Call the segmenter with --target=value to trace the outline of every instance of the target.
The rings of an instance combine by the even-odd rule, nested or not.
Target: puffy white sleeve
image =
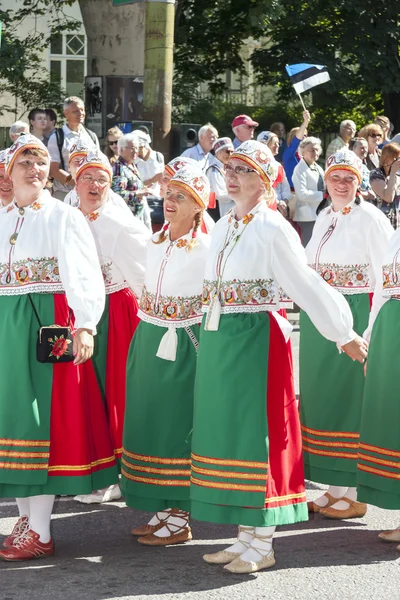
[[[229,195],[228,197],[225,179],[221,173],[217,169],[210,167],[206,173],[210,183],[211,191],[215,193],[216,197],[219,202],[230,202]]]
[[[105,287],[94,240],[89,227],[80,211],[70,208],[63,219],[58,244],[58,258],[60,275],[66,294],[68,304],[75,314],[75,328],[84,328],[96,333],[96,326],[100,319],[105,305]]]
[[[308,204],[312,207],[316,209],[323,199],[323,192],[316,189],[312,190],[307,179],[307,174],[308,168],[305,162],[300,162],[295,168],[293,174],[292,179],[295,190],[296,196],[299,200]]]
[[[366,243],[371,266],[374,274],[375,284],[373,300],[367,329],[362,336],[369,342],[373,325],[380,309],[387,300],[383,294],[383,283],[382,266],[383,260],[388,250],[393,244],[390,243],[394,236],[394,231],[388,219],[386,217],[384,220],[374,221],[371,224],[367,234]],[[398,241],[393,253],[397,252]]]
[[[112,252],[112,259],[118,267],[137,298],[141,298],[140,297],[144,283],[146,251],[148,241],[151,236],[151,232],[139,219],[133,218],[131,222],[121,227],[116,238]]]
[[[271,245],[272,250],[271,263],[274,277],[289,297],[293,299],[308,315],[317,329],[325,338],[342,346],[355,339],[356,335],[353,329],[353,317],[349,306],[344,297],[323,280],[324,279],[308,266],[305,251],[300,242],[300,238],[291,226],[282,217],[282,222],[275,235]]]

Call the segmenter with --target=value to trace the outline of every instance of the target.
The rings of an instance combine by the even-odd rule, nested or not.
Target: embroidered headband
[[[78,180],[85,170],[89,168],[97,168],[102,170],[107,173],[111,181],[113,176],[113,172],[109,161],[107,157],[101,152],[97,148],[94,150],[89,150],[87,154],[79,165],[76,172],[76,179]]]
[[[195,168],[196,170],[201,172],[198,162],[192,159],[187,157],[180,156],[173,159],[165,166],[165,170],[170,176],[174,176],[176,172],[185,167],[191,168]]]
[[[326,181],[328,174],[336,170],[346,170],[351,172],[357,176],[360,185],[362,181],[362,160],[353,152],[346,148],[344,148],[327,158],[324,177]]]
[[[264,144],[258,141],[252,140],[248,140],[240,145],[232,154],[230,158],[239,160],[256,170],[267,187],[269,189],[275,181],[278,175],[278,164],[275,160],[270,149]]]
[[[213,149],[215,153],[221,150],[225,149],[229,149],[234,150],[233,144],[232,140],[228,137],[224,137],[217,139],[213,146]]]
[[[83,140],[79,137],[78,140],[71,146],[70,151],[69,158],[68,162],[70,163],[75,158],[79,157],[83,158],[87,156],[88,152],[92,150],[96,150],[96,146],[93,144],[89,144],[88,140]]]
[[[4,150],[0,151],[0,168],[6,169],[6,163],[8,150]]]
[[[14,165],[17,157],[25,150],[40,150],[46,153],[46,154],[50,162],[50,156],[46,147],[38,138],[30,134],[24,134],[26,135],[21,135],[7,151],[5,167],[7,175],[10,175]]]
[[[257,141],[262,143],[267,144],[271,137],[275,135],[277,135],[270,131],[262,131],[257,137]]]
[[[208,178],[199,170],[195,171],[189,168],[184,167],[174,174],[169,183],[181,188],[189,194],[201,208],[204,211],[207,207],[209,202],[210,190],[210,186]]]

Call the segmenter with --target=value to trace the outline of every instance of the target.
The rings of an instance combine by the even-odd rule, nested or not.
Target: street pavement
[[[251,575],[231,575],[221,567],[208,565],[202,561],[202,554],[220,550],[232,542],[236,532],[236,527],[192,522],[193,540],[190,544],[165,548],[141,547],[130,533],[131,528],[147,521],[148,515],[125,507],[123,502],[87,506],[74,502],[72,498],[61,498],[56,501],[52,532],[56,542],[56,555],[48,559],[18,563],[0,563],[0,600],[161,600],[256,600],[260,599],[295,600],[400,600],[400,555],[395,544],[386,544],[376,539],[379,531],[400,525],[400,511],[384,511],[370,506],[366,518],[349,521],[330,521],[318,515],[312,516],[309,522],[279,528],[274,542],[277,564],[273,569]],[[11,531],[18,510],[12,500],[0,500],[0,537]],[[317,497],[324,486],[308,483],[309,499]],[[292,337],[296,366],[299,334],[296,329]]]

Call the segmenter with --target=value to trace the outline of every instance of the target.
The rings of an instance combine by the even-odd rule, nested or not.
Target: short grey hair
[[[307,145],[317,145],[321,148],[320,149],[322,153],[322,143],[320,139],[312,136],[310,136],[305,138],[300,142],[299,147],[299,151],[302,156],[302,152]]]
[[[29,131],[29,125],[26,123],[22,121],[16,121],[11,125],[9,133],[13,135],[21,132],[21,130],[27,130],[28,133]]]
[[[218,132],[216,128],[210,123],[207,123],[200,128],[198,132],[198,136],[199,138],[203,136],[207,131],[212,131],[218,138]]]
[[[341,129],[348,125],[350,125],[354,128],[355,132],[357,129],[356,125],[354,121],[349,119],[345,119],[347,120],[343,120],[340,124],[340,129]]]
[[[70,105],[75,103],[76,104],[83,105],[84,107],[84,101],[80,98],[76,96],[70,96],[64,100],[63,107],[64,110],[68,108]]]
[[[139,142],[138,138],[135,134],[131,133],[129,133],[124,135],[118,139],[118,151],[120,152],[123,148],[127,147],[129,143],[136,144],[134,145],[139,146]]]

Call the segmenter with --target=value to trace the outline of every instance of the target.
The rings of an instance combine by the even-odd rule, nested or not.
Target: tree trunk
[[[385,114],[390,120],[393,123],[394,127],[393,133],[395,134],[400,132],[400,92],[394,92],[390,93],[383,93],[384,105],[384,110]]]

